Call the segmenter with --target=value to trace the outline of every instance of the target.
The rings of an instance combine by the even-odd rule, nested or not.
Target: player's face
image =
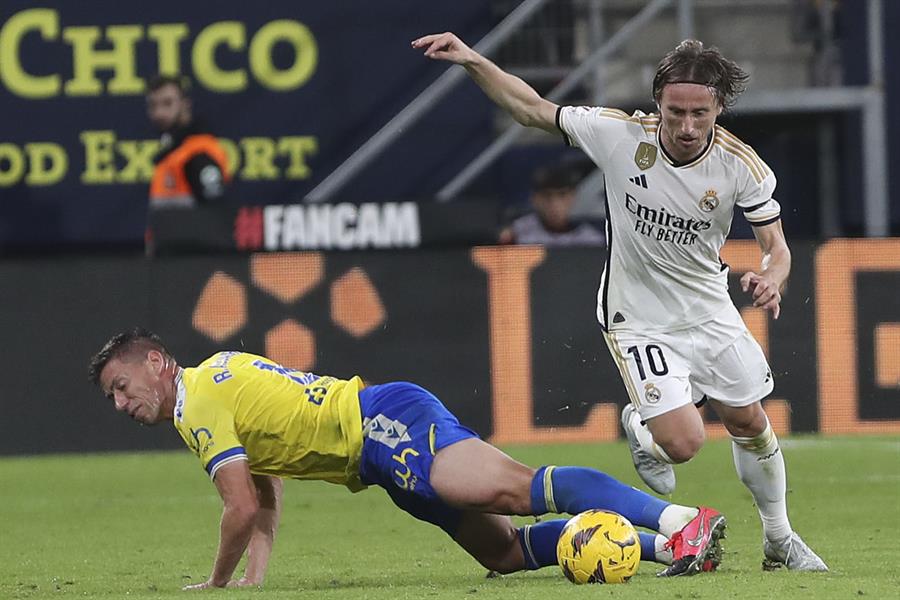
[[[543,190],[535,193],[533,197],[533,203],[542,220],[549,229],[556,231],[565,230],[568,226],[570,213],[574,204],[576,195],[574,189],[569,188]]]
[[[661,137],[665,150],[678,161],[688,161],[702,153],[705,149],[709,135],[722,109],[709,87],[700,84],[684,83],[667,84],[663,89],[659,104],[661,119]]]
[[[136,358],[112,359],[105,365],[100,375],[100,386],[106,396],[113,400],[116,410],[127,413],[134,420],[147,425],[155,424],[171,417],[171,394],[167,391],[163,375],[168,366],[166,359],[160,353],[151,351],[145,359],[141,360]]]
[[[169,131],[177,125],[184,125],[189,118],[190,102],[174,84],[168,84],[147,94],[147,113],[150,120],[157,129],[161,132]]]

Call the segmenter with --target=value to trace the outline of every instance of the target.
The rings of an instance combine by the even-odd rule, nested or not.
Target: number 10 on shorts
[[[658,345],[652,344],[644,346],[643,351],[637,346],[632,346],[626,349],[626,352],[632,355],[638,370],[639,375],[642,381],[646,380],[647,376],[645,368],[645,362],[650,371],[654,375],[659,376],[666,375],[669,371],[662,349]]]

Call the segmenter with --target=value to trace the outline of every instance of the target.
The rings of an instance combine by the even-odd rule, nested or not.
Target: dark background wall
[[[346,377],[357,373],[368,381],[413,380],[433,390],[466,424],[491,437],[497,411],[521,410],[509,388],[496,389],[496,382],[525,375],[531,398],[531,426],[551,429],[581,424],[598,403],[620,406],[628,399],[595,319],[596,284],[604,257],[598,250],[554,250],[534,258],[535,247],[494,248],[492,278],[527,274],[525,293],[498,295],[474,250],[361,253],[302,253],[171,259],[25,259],[0,262],[0,296],[5,302],[0,318],[4,385],[0,393],[0,454],[177,447],[181,444],[169,427],[141,428],[118,413],[86,379],[87,360],[115,332],[139,324],[159,332],[181,364],[193,365],[220,349],[239,349],[269,355],[293,367]],[[838,430],[857,431],[857,418],[874,419],[888,431],[900,430],[900,378],[896,358],[900,353],[900,310],[894,294],[900,287],[900,241],[837,241],[824,246],[794,243],[794,275],[778,321],[750,313],[749,324],[768,352],[776,378],[775,397],[787,401],[791,431],[817,431],[820,426],[823,397],[838,407]],[[725,260],[756,262],[759,253],[748,243],[726,246]],[[748,305],[733,274],[731,284],[739,308]],[[617,420],[610,429],[594,432],[599,439],[619,436]],[[496,347],[499,332],[507,335],[508,347]],[[522,433],[517,441],[536,441],[532,434]],[[851,329],[856,343],[842,342]],[[747,268],[733,261],[736,274]]]
[[[51,1],[39,6],[27,0],[11,0],[0,5],[0,31],[17,51],[3,58],[0,81],[0,110],[6,117],[0,129],[0,144],[14,144],[25,155],[25,144],[48,141],[62,146],[69,159],[65,177],[47,186],[27,182],[28,164],[19,180],[0,184],[0,246],[64,244],[140,243],[145,228],[147,177],[121,179],[127,162],[114,146],[108,149],[116,176],[109,182],[85,181],[87,151],[83,132],[108,131],[115,135],[115,142],[158,139],[146,118],[143,89],[115,93],[109,87],[112,69],[96,69],[100,90],[82,95],[66,91],[80,63],[65,36],[75,28],[97,29],[96,51],[110,50],[109,27],[126,25],[140,28],[140,39],[121,48],[119,56],[142,82],[159,72],[158,45],[148,33],[154,25],[181,25],[188,31],[178,47],[181,72],[192,80],[195,111],[217,135],[234,141],[242,160],[228,200],[245,204],[285,203],[298,201],[446,69],[410,47],[412,39],[433,31],[455,30],[467,39],[479,39],[494,25],[483,1],[468,0],[419,8],[399,0],[379,2],[269,2],[253,7],[237,0],[211,3],[159,0],[150,11],[145,4],[104,0],[82,3]],[[341,196],[342,201],[427,197],[489,142],[492,110],[488,100],[473,86],[459,86],[430,112],[428,120],[408,129],[385,157],[373,163]],[[308,30],[311,41],[298,49],[283,40],[273,45],[268,55],[275,70],[285,71],[304,56],[315,62],[309,77],[285,90],[273,89],[256,76],[251,64],[251,45],[261,29],[283,20]],[[203,76],[209,77],[209,66],[196,58],[199,38],[230,20],[241,24],[245,43],[235,49],[220,43],[212,54],[218,69],[243,73],[247,82],[234,92],[210,89]],[[58,76],[59,90],[44,97],[28,97],[9,84],[16,60],[30,77]],[[285,136],[306,138],[314,146],[303,153],[304,174],[291,174],[289,156],[277,148]],[[247,172],[246,138],[255,139],[274,153],[272,173],[257,168]],[[37,25],[27,28],[17,45],[10,24],[26,17],[36,19],[38,10],[49,37],[44,40]],[[0,172],[10,170],[8,159],[0,158]]]
[[[127,162],[114,143],[153,141],[157,136],[146,121],[142,89],[118,92],[109,88],[113,70],[96,68],[97,92],[81,93],[66,91],[84,57],[78,59],[67,36],[89,27],[97,30],[96,52],[110,51],[109,27],[137,26],[141,36],[119,54],[140,82],[159,72],[158,46],[149,33],[155,25],[178,25],[186,29],[177,51],[181,73],[193,79],[196,111],[217,134],[234,142],[241,162],[229,200],[236,204],[288,203],[298,201],[447,68],[410,49],[409,41],[425,32],[453,30],[469,41],[479,40],[499,19],[488,3],[474,0],[414,7],[403,1],[318,3],[271,2],[250,8],[237,0],[213,3],[158,0],[150,11],[142,4],[104,0],[74,4],[57,0],[36,6],[28,0],[9,0],[0,7],[0,32],[11,45],[0,66],[0,109],[6,116],[0,128],[0,248],[15,252],[114,244],[140,246],[145,226],[147,175],[123,175]],[[335,201],[427,200],[494,138],[494,108],[474,84],[465,81],[343,190]],[[819,239],[819,185],[815,131],[816,119],[825,118],[838,122],[840,219],[844,235],[862,234],[861,170],[859,116],[851,111],[831,115],[739,116],[725,123],[758,151],[779,176],[778,196],[786,206],[785,223],[793,238]],[[510,151],[465,193],[472,198],[500,198],[506,204],[521,204],[526,200],[528,175],[534,167],[566,153],[562,146],[543,145]],[[900,183],[894,173],[900,171],[900,117],[893,107],[900,92],[900,43],[890,26],[900,22],[900,3],[883,1],[885,36],[885,79],[893,233],[900,233]],[[267,57],[276,71],[287,71],[296,61],[316,54],[310,77],[287,89],[272,89],[253,70],[249,50],[260,31],[282,21],[305,27],[312,41],[298,50],[283,40],[273,45]],[[843,2],[837,15],[845,85],[868,84],[866,2]],[[230,20],[239,23],[245,39],[238,49],[220,44],[211,55],[219,69],[244,72],[247,81],[239,90],[223,91],[208,87],[209,66],[196,59],[199,38]],[[65,175],[49,184],[29,181],[28,143],[57,143],[69,158]],[[115,174],[110,182],[87,178],[85,132],[108,131],[115,139],[108,162]],[[25,97],[12,83],[16,63],[32,77],[58,76],[59,90],[43,97]],[[248,169],[248,143],[273,150],[272,173]],[[298,173],[291,170],[291,159],[277,146],[286,138],[303,138],[306,144]],[[44,30],[33,26],[14,44],[12,23],[42,10]],[[25,162],[19,179],[4,179],[12,169],[9,151]],[[738,230],[735,235],[747,237],[750,231]]]
[[[895,109],[900,93],[900,38],[895,33],[900,22],[900,3],[887,0],[882,0],[883,49],[884,58],[882,86],[885,92],[885,122],[889,159],[888,192],[891,204],[891,235],[900,235],[900,179],[896,175],[900,170],[900,113]],[[836,26],[839,39],[845,85],[862,86],[871,83],[871,71],[868,58],[868,20],[867,1],[840,2]],[[844,171],[848,176],[844,178],[841,188],[841,206],[842,220],[848,235],[862,235],[864,222],[863,203],[860,199],[862,164],[861,151],[862,137],[861,133],[862,121],[860,115],[852,111],[841,116],[843,126],[839,137],[844,150]]]

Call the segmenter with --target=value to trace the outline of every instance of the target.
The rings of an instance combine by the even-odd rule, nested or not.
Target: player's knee
[[[511,574],[523,570],[525,567],[523,559],[519,558],[518,559],[507,556],[499,557],[495,560],[481,561],[482,566],[491,571],[494,571],[500,574]]]
[[[498,544],[488,552],[486,552],[476,558],[481,565],[487,569],[502,574],[506,574],[515,572],[525,569],[525,564],[524,557],[518,539],[517,533],[515,527],[511,527],[504,535],[502,539],[498,540]]]
[[[524,489],[520,486],[498,489],[493,494],[488,503],[488,511],[500,514],[517,515],[523,516],[532,514],[531,509],[530,485]]]
[[[758,404],[744,409],[730,412],[723,420],[727,429],[732,436],[745,437],[754,437],[765,431],[768,424],[768,420],[765,413]]]
[[[494,571],[500,574],[508,574],[523,570],[525,568],[524,559],[520,556],[514,556],[512,552],[502,555],[494,556],[480,560],[479,563],[485,568],[489,570]]]
[[[699,451],[703,445],[705,436],[702,431],[697,433],[683,435],[675,439],[670,440],[666,443],[661,445],[669,458],[676,464],[684,463],[692,459]]]
[[[508,468],[496,480],[490,495],[491,497],[487,507],[488,512],[522,516],[532,514],[531,499],[531,486],[535,470],[520,464],[514,467]]]

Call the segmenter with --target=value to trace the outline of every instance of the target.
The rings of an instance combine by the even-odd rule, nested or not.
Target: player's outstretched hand
[[[412,48],[424,49],[424,55],[429,58],[448,61],[457,64],[465,65],[479,56],[452,32],[444,33],[427,35],[412,41]]]
[[[742,276],[740,281],[743,292],[750,292],[754,301],[753,303],[755,307],[760,307],[766,310],[771,310],[774,319],[778,319],[780,314],[780,308],[781,294],[778,286],[773,280],[766,276],[757,274],[751,271],[746,273]]]

